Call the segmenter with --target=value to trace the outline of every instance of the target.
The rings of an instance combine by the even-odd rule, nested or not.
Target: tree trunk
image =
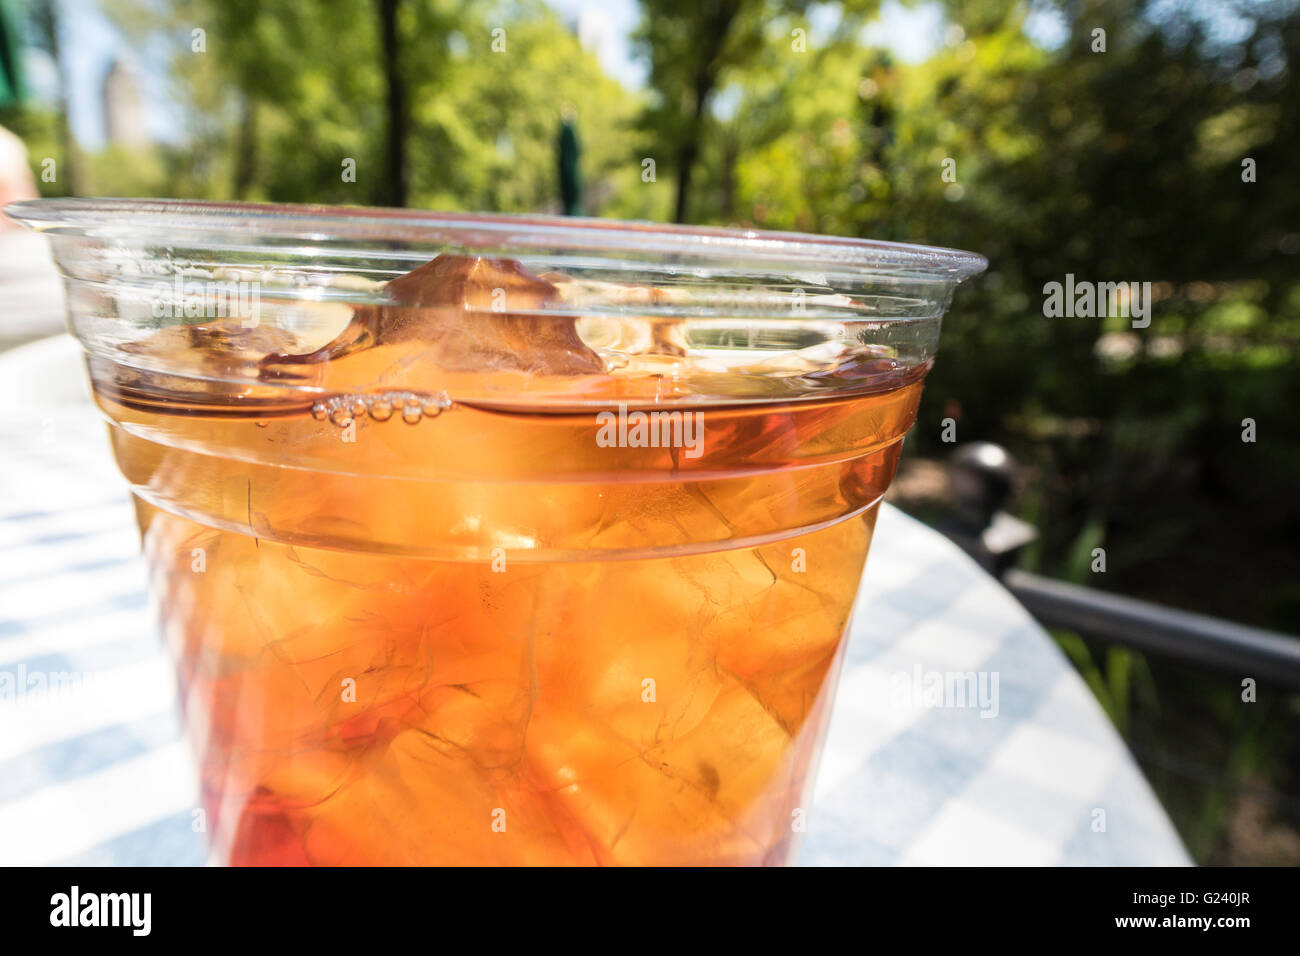
[[[36,5],[34,14],[37,30],[55,66],[57,82],[57,132],[63,155],[61,164],[57,165],[55,175],[62,178],[64,186],[63,193],[67,195],[79,195],[81,185],[80,181],[79,158],[69,118],[69,99],[70,81],[60,42],[60,14],[53,0]]]
[[[245,98],[242,104],[242,113],[238,135],[238,143],[233,185],[234,197],[238,200],[247,200],[256,181],[257,163],[257,115],[258,109],[256,101]]]
[[[397,15],[401,0],[378,0],[384,73],[386,80],[386,142],[384,180],[376,191],[381,205],[400,207],[407,204],[408,188],[406,153],[407,137],[406,86],[401,67],[400,44],[397,29]]]
[[[677,223],[687,223],[689,210],[689,197],[693,168],[698,158],[699,146],[709,98],[716,85],[720,67],[718,60],[726,44],[727,37],[740,10],[739,0],[726,0],[718,3],[708,4],[704,19],[703,38],[707,45],[699,61],[694,83],[695,99],[692,116],[685,139],[678,148],[677,188],[675,219]]]
[[[737,135],[729,128],[724,134],[720,189],[721,189],[721,209],[724,220],[729,223],[736,221],[736,165],[739,159],[739,144]]]
[[[696,143],[693,139],[681,147],[678,152],[677,173],[677,186],[674,219],[676,223],[682,224],[688,222],[688,199],[693,168],[696,158],[697,148]]]

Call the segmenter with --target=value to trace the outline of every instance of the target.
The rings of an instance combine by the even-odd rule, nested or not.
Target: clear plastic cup
[[[335,208],[112,200],[48,200],[9,205],[9,215],[48,236],[67,284],[70,327],[84,348],[94,393],[134,498],[166,639],[175,658],[188,730],[196,750],[215,860],[247,864],[766,864],[787,862],[807,821],[808,785],[825,730],[847,628],[881,497],[891,480],[954,287],[986,265],[974,254],[871,241],[591,220]]]

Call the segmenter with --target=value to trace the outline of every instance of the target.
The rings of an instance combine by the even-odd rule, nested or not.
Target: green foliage
[[[1135,690],[1154,701],[1155,690],[1145,658],[1139,653],[1120,646],[1107,646],[1097,657],[1078,633],[1057,629],[1053,633],[1058,643],[1079,671],[1119,731],[1127,735],[1130,729],[1131,695]],[[1061,576],[1063,580],[1086,586],[1094,583],[1099,572],[1094,572],[1094,551],[1104,545],[1104,527],[1100,519],[1094,516],[1087,521],[1068,550]]]
[[[54,109],[29,107],[0,109],[0,125],[14,133],[26,146],[32,172],[44,195],[55,197],[69,194],[67,179],[56,178],[54,182],[41,182],[42,164],[47,157],[56,161],[56,170],[64,155],[64,149],[59,116]]]
[[[745,144],[732,123],[720,122],[710,109],[717,94],[730,84],[747,83],[761,73],[795,72],[810,77],[808,51],[816,46],[806,16],[812,4],[807,0],[642,0],[642,19],[633,40],[650,68],[649,82],[654,95],[640,119],[646,156],[656,157],[677,175],[674,217],[679,221],[708,219],[718,203],[710,200],[719,184],[715,177],[706,184],[693,185],[696,168],[710,146],[722,140],[722,173],[738,158]],[[876,0],[854,0],[836,5],[841,22],[836,40],[847,39],[877,5]],[[731,180],[721,183],[723,211],[729,215]],[[719,173],[717,158],[703,176]]]
[[[378,204],[387,198],[385,75],[378,6],[373,0],[336,0],[309,8],[290,0],[104,0],[117,23],[140,43],[161,40],[173,51],[171,70],[187,127],[181,134],[189,149],[160,157],[168,195],[292,202]],[[428,208],[527,211],[550,208],[557,203],[555,146],[562,110],[575,112],[590,209],[626,216],[654,216],[665,211],[662,193],[638,189],[640,169],[629,131],[642,102],[607,75],[553,12],[539,0],[483,3],[466,0],[400,0],[396,8],[401,47],[397,71],[408,95],[407,163],[411,204]],[[205,25],[207,50],[193,52],[190,32],[195,24]],[[119,194],[136,194],[138,175],[118,182]],[[504,49],[493,50],[493,30],[505,28]],[[355,183],[343,178],[344,160],[355,162]]]

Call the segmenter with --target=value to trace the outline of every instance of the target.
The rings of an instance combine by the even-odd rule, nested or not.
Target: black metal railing
[[[1240,675],[1300,689],[1300,639],[1275,632],[1047,578],[1014,568],[1002,575],[1003,583],[1043,626],[1070,629],[1082,635]]]
[[[954,515],[938,527],[1000,580],[1043,626],[1072,630],[1087,638],[1127,646],[1145,652],[1300,690],[1300,638],[1061,581],[1024,571],[1013,566],[1020,551],[1037,536],[1033,527],[1001,510],[1011,492],[1014,463],[1004,449],[988,443],[968,443],[953,456],[951,476],[956,506]]]

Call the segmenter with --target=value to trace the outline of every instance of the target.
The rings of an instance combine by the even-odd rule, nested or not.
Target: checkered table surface
[[[803,864],[1187,864],[1187,853],[1129,754],[1089,692],[1047,635],[1002,588],[946,539],[887,505],[880,514],[800,855]],[[186,865],[204,862],[203,838],[190,830],[197,799],[193,764],[181,739],[171,670],[152,623],[129,497],[111,459],[103,424],[86,399],[75,342],[61,335],[0,355],[0,567],[0,864]],[[985,697],[932,699],[925,691],[935,681],[972,674]],[[30,693],[31,679],[55,673],[91,675],[84,683],[63,694]]]

